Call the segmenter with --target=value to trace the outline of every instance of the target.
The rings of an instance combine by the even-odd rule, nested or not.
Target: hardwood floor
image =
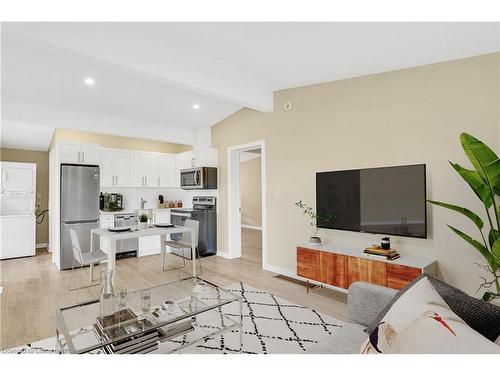
[[[54,319],[56,306],[66,305],[98,296],[100,291],[99,286],[77,292],[68,292],[70,277],[74,271],[72,285],[82,285],[88,282],[89,269],[60,272],[52,262],[50,253],[43,249],[38,251],[36,257],[0,261],[0,285],[4,287],[3,292],[0,296],[0,350],[9,348],[55,335]],[[342,320],[346,318],[346,295],[326,289],[318,289],[308,295],[303,285],[277,278],[275,274],[262,270],[257,247],[252,251],[244,251],[243,258],[230,260],[216,256],[202,259],[203,271],[202,278],[221,286],[228,285],[240,281],[273,293],[292,302],[310,307]],[[117,261],[116,287],[125,287],[129,290],[144,288],[178,278],[178,271],[161,272],[161,255],[155,255],[138,258],[130,258]],[[257,241],[255,233],[248,232],[244,235],[251,239],[247,244]],[[173,263],[179,258],[171,256],[168,263]],[[185,271],[191,272],[190,263]]]
[[[241,236],[242,242],[242,260],[250,262],[255,264],[261,266],[262,262],[262,232],[259,230],[244,228],[242,228],[242,232]]]

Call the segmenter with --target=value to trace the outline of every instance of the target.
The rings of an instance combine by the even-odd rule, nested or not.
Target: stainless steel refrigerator
[[[90,248],[90,229],[99,228],[99,199],[100,175],[98,166],[78,165],[67,165],[63,164],[61,167],[61,200],[60,204],[61,212],[61,242],[60,261],[61,269],[68,269],[72,267],[74,257],[73,254],[69,231],[71,229],[81,230],[83,235],[79,235],[80,244],[84,250]]]

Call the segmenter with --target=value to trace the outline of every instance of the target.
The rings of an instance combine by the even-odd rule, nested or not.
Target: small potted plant
[[[141,213],[138,218],[139,220],[139,228],[143,229],[147,229],[148,225],[148,220],[149,218],[147,214],[145,213]]]
[[[334,216],[333,214],[318,213],[313,210],[313,208],[300,200],[294,204],[302,210],[305,215],[309,216],[310,220],[310,224],[313,230],[312,235],[309,240],[309,243],[319,245],[322,243],[321,238],[317,236],[319,230],[318,226],[318,222],[323,223],[328,223],[333,220]]]

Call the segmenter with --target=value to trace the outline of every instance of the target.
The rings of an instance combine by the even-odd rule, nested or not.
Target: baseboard
[[[222,257],[226,259],[234,259],[237,258],[233,256],[226,252],[217,251],[216,255]]]
[[[291,271],[285,268],[280,267],[276,266],[266,263],[264,263],[262,267],[264,270],[275,273],[283,275],[294,278],[297,278],[296,272]]]
[[[42,243],[40,244],[36,244],[36,248],[38,249],[39,248],[48,248],[48,243]]]
[[[241,224],[242,229],[243,228],[257,230],[262,230],[262,227],[260,226],[249,225],[245,224]]]

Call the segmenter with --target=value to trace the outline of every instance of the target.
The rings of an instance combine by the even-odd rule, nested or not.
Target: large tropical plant
[[[431,203],[461,213],[473,222],[479,231],[480,240],[475,239],[455,227],[448,225],[450,229],[478,251],[486,261],[486,265],[480,265],[488,271],[488,278],[481,277],[483,281],[477,290],[485,289],[482,300],[489,301],[500,297],[500,207],[496,204],[497,197],[500,193],[500,161],[497,155],[481,141],[466,133],[461,133],[460,138],[461,144],[474,169],[467,169],[456,163],[450,162],[451,165],[470,187],[484,206],[489,225],[485,228],[483,220],[477,214],[466,208],[438,201],[428,201]]]

